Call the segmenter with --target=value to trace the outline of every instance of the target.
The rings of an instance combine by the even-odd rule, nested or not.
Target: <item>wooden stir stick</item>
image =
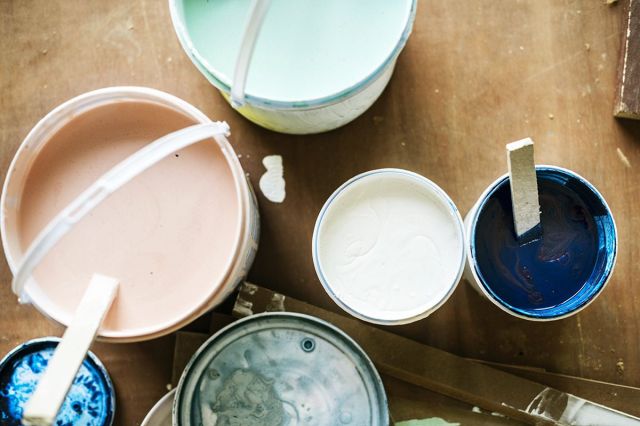
[[[98,330],[110,308],[116,295],[119,284],[118,279],[98,274],[94,274],[82,298],[71,323],[65,332],[31,398],[27,403],[23,415],[23,424],[34,426],[48,426],[53,424],[59,410],[88,351],[96,336]]]
[[[193,125],[166,135],[147,145],[119,163],[93,183],[51,220],[34,240],[24,255],[14,275],[12,288],[21,303],[28,303],[30,299],[26,287],[31,281],[32,272],[39,263],[64,235],[72,229],[78,222],[111,194],[139,174],[170,154],[198,142],[213,138],[217,141],[222,140],[229,132],[229,126],[223,122],[216,122]],[[23,425],[51,425],[55,420],[56,416],[96,334],[114,299],[119,285],[115,278],[94,274],[70,325],[67,329],[32,397],[28,402],[23,413]]]
[[[540,211],[537,180],[534,158],[533,142],[529,137],[506,145],[507,152],[514,226],[518,242],[524,244],[540,237],[542,231],[540,221]]]

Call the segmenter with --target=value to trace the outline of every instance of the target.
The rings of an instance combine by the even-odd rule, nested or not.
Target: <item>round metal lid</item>
[[[287,313],[266,313],[245,318],[223,329],[207,341],[193,357],[183,373],[177,389],[173,413],[175,425],[188,426],[240,425],[244,426],[319,425],[380,426],[389,424],[387,399],[380,377],[368,357],[354,341],[340,330],[326,322],[306,315]]]

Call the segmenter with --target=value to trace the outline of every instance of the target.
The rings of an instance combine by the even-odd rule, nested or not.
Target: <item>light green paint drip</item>
[[[258,40],[248,77],[247,94],[276,101],[299,102],[327,97],[345,90],[360,83],[381,67],[393,52],[407,27],[413,0],[273,0]],[[209,65],[214,76],[226,84],[230,83],[250,4],[250,0],[181,0],[177,0],[191,41],[198,53]]]
[[[426,419],[418,420],[411,420],[395,423],[396,426],[460,426],[460,423],[450,423],[441,418],[435,417]]]

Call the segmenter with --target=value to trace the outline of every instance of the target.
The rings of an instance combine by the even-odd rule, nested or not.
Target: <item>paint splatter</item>
[[[236,370],[225,382],[220,392],[211,406],[213,414],[216,418],[215,425],[226,426],[242,425],[247,426],[277,426],[289,423],[289,419],[274,387],[274,381],[266,378],[256,372],[248,370]]]
[[[626,156],[619,147],[616,150],[618,156],[620,160],[627,168],[631,168],[631,164],[627,157]]]
[[[260,179],[259,186],[262,192],[267,199],[275,203],[282,203],[284,200],[286,195],[285,190],[285,181],[283,175],[283,163],[281,155],[271,155],[263,158],[262,162],[266,170]]]
[[[277,293],[274,293],[272,297],[270,302],[267,305],[265,309],[266,312],[281,312],[285,311],[284,303],[285,299],[285,296]]]

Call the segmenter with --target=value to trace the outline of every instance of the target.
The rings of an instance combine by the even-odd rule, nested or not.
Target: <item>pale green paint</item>
[[[407,28],[411,15],[413,0],[273,0],[260,33],[248,78],[247,95],[284,102],[305,102],[328,97],[357,86],[383,66],[394,52]],[[250,0],[176,0],[180,18],[184,20],[193,46],[208,65],[212,75],[226,85],[230,85],[236,59],[249,7]]]
[[[418,420],[411,420],[395,423],[395,426],[460,426],[460,423],[450,423],[441,418],[435,417],[426,419]]]

